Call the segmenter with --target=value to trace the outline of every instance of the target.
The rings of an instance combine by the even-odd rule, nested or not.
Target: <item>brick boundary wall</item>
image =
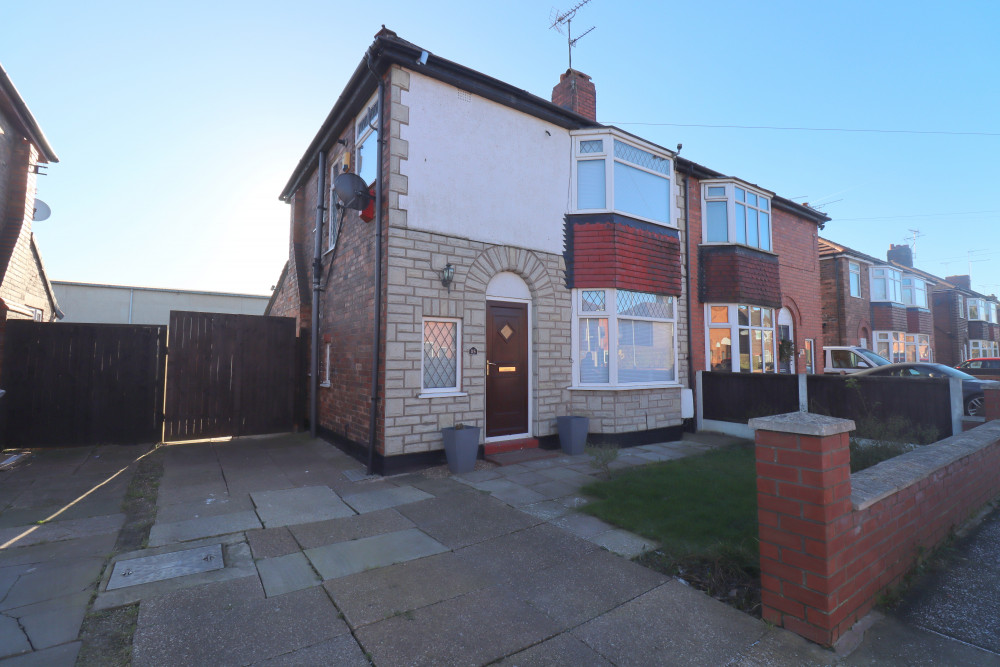
[[[871,610],[879,593],[900,583],[917,561],[921,551],[932,549],[982,506],[1000,494],[1000,390],[987,390],[987,423],[967,433],[956,435],[851,475],[850,470],[849,432],[855,427],[852,421],[801,412],[749,420],[755,431],[763,618],[820,644],[832,645]]]

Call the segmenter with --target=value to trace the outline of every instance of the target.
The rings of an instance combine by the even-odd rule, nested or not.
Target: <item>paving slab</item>
[[[428,557],[347,576],[326,582],[324,586],[354,629],[483,588],[493,585],[494,579],[450,551]]]
[[[117,539],[117,533],[105,533],[75,540],[36,544],[31,546],[21,547],[14,546],[0,551],[0,567],[14,566],[25,564],[42,564],[60,561],[74,561],[83,558],[105,558],[111,554]]]
[[[435,478],[417,474],[405,476],[403,483],[407,484],[437,497],[459,493],[477,493],[478,491],[466,484],[451,478]]]
[[[932,631],[908,625],[891,616],[887,616],[867,631],[861,646],[836,664],[845,666],[858,667],[873,665],[905,665],[909,667],[938,667],[944,665],[968,667],[995,667],[1000,664],[1000,658],[997,654]]]
[[[377,535],[414,528],[415,524],[393,508],[360,515],[354,515],[337,519],[290,526],[288,529],[304,550],[335,543],[370,537]]]
[[[5,667],[74,667],[81,645],[79,641],[5,659],[0,661],[0,666]]]
[[[14,609],[84,591],[89,591],[97,581],[104,567],[105,558],[91,558],[68,562],[52,563],[42,567],[32,567],[29,572],[21,575],[0,604],[0,610]]]
[[[160,546],[190,541],[207,537],[219,536],[261,528],[261,523],[255,511],[243,511],[233,513],[185,520],[167,523],[157,523],[151,528],[148,542],[150,546]]]
[[[307,550],[304,552],[324,581],[375,568],[424,557],[448,551],[447,547],[419,530],[411,529],[347,542],[343,542]]]
[[[545,523],[506,534],[457,550],[455,555],[477,570],[489,576],[497,583],[517,582],[529,574],[581,556],[595,549],[595,545],[570,535]]]
[[[556,499],[577,494],[582,485],[569,480],[549,480],[546,482],[530,486],[530,490],[548,499]]]
[[[265,599],[233,600],[223,607],[213,603],[208,609],[188,606],[179,598],[165,600],[156,611],[144,613],[145,602],[140,607],[140,622],[134,636],[132,658],[134,667],[168,665],[245,665],[279,656],[350,633],[346,623],[338,617],[336,609],[322,588],[315,587]]]
[[[500,478],[500,473],[493,469],[487,469],[485,470],[477,470],[472,472],[455,475],[452,477],[455,479],[462,482],[469,483],[480,482]]]
[[[768,628],[762,621],[753,618],[677,581],[672,580],[607,613],[572,630],[573,635],[615,664],[653,665],[674,663],[677,656],[683,656],[687,665],[724,665],[765,634]]]
[[[574,558],[562,560],[550,567],[519,578],[513,589],[515,595],[535,608],[543,612],[563,629],[568,629],[598,616],[663,584],[668,580],[666,576],[625,560],[620,557],[602,550],[595,550]]]
[[[117,534],[124,522],[125,516],[119,513],[110,515],[60,521],[56,520],[39,526],[21,527],[15,527],[0,529],[0,545],[4,545],[4,549],[25,547],[43,543],[70,540],[104,534]]]
[[[254,559],[272,558],[286,555],[300,551],[300,547],[288,527],[277,527],[279,528],[259,529],[246,531],[246,537]]]
[[[558,502],[554,501],[543,501],[541,502],[520,506],[518,509],[530,515],[543,520],[548,521],[564,515],[571,510]]]
[[[328,487],[320,486],[269,491],[257,491],[250,493],[257,510],[258,515],[266,528],[307,523],[350,516],[356,513]]]
[[[342,500],[359,514],[363,514],[371,512],[390,508],[432,498],[431,494],[409,486],[400,486],[344,496]]]
[[[588,646],[568,633],[563,633],[532,647],[508,657],[495,664],[499,667],[580,667],[585,665],[589,667],[613,667],[610,663]]]
[[[263,667],[300,667],[304,665],[335,665],[339,667],[369,667],[371,664],[352,635],[343,635],[321,643],[294,651],[254,664]]]
[[[829,667],[837,663],[837,656],[833,651],[826,649],[791,632],[778,628],[772,628],[762,638],[745,649],[726,666],[729,667]],[[866,663],[870,665],[913,664],[909,662],[901,663],[879,661]],[[940,666],[948,662],[934,663]]]
[[[525,649],[553,636],[557,629],[553,622],[503,589],[490,588],[480,590],[360,628],[355,633],[364,650],[372,655],[373,663],[377,665],[479,665],[488,663]]]
[[[4,615],[0,615],[0,658],[12,656],[17,654],[31,651],[32,647],[25,633],[23,632],[16,619]]]
[[[515,483],[506,478],[474,483],[473,486],[479,490],[488,492],[494,497],[512,506],[517,506],[535,503],[549,498],[520,484]]]
[[[412,521],[422,530],[435,539],[449,547],[455,549],[539,524],[540,520],[508,506],[499,500],[481,494],[464,496],[461,503],[456,503],[449,498],[437,498],[399,507],[397,511]]]
[[[657,546],[654,542],[623,529],[613,529],[587,538],[592,542],[618,555],[631,559],[653,549]]]
[[[162,554],[116,561],[105,590],[111,590],[220,569],[224,567],[222,544],[216,544]]]
[[[229,497],[229,488],[223,480],[190,484],[161,484],[157,497],[157,505],[162,507],[171,504],[204,501],[210,499],[222,500]]]
[[[304,554],[299,552],[260,561],[256,564],[267,597],[273,597],[319,585],[321,581]]]
[[[577,536],[585,539],[589,539],[606,532],[615,528],[614,526],[589,515],[577,513],[570,513],[551,521],[551,524],[563,529]]]
[[[156,521],[161,524],[192,519],[216,516],[254,510],[254,506],[248,494],[229,494],[220,498],[211,497],[190,502],[176,503],[159,507],[156,514]]]
[[[76,640],[91,597],[91,591],[85,591],[35,604],[6,611],[5,615],[17,618],[35,651]],[[0,647],[4,642],[0,641]]]

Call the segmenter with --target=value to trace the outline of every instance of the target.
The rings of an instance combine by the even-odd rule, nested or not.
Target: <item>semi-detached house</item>
[[[571,69],[561,75],[549,101],[428,52],[382,28],[280,194],[291,206],[290,256],[267,314],[297,317],[302,335],[315,337],[315,424],[320,434],[360,454],[374,441],[374,470],[385,473],[441,461],[441,428],[461,423],[482,427],[486,451],[531,445],[553,436],[558,415],[586,415],[593,439],[627,445],[676,438],[692,418],[694,371],[805,372],[814,367],[813,351],[821,348],[816,233],[827,217],[751,183],[704,168],[653,142],[596,121],[596,88],[588,76]],[[375,197],[368,212],[345,208],[331,186],[346,172],[360,175]]]

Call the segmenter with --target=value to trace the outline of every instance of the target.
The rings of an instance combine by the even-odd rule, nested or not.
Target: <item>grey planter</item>
[[[473,472],[478,453],[480,431],[479,427],[466,427],[459,429],[448,427],[441,430],[446,456],[450,471],[454,474]]]
[[[589,430],[589,418],[584,416],[563,416],[557,418],[557,425],[561,448],[567,455],[583,455]]]

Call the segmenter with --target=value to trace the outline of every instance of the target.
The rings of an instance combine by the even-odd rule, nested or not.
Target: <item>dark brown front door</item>
[[[527,304],[486,301],[486,342],[487,364],[486,393],[486,437],[528,433],[528,333]]]

